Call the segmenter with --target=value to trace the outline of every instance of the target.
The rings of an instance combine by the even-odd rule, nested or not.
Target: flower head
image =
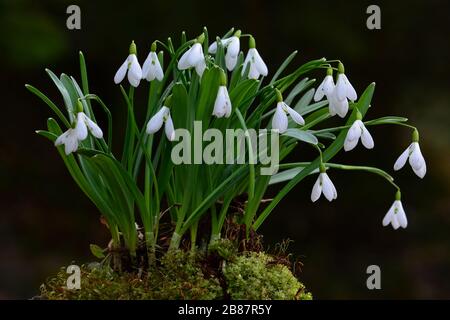
[[[214,104],[213,115],[219,118],[224,117],[228,118],[231,114],[232,108],[231,102],[228,94],[227,87],[223,85],[222,84],[219,88],[217,96]]]
[[[268,72],[268,69],[255,47],[255,41],[253,37],[250,37],[249,46],[250,48],[244,61],[242,72],[243,76],[247,68],[249,69],[248,77],[252,79],[258,79],[260,75],[267,76]]]
[[[235,68],[240,50],[240,40],[239,38],[241,33],[239,29],[231,37],[220,40],[222,46],[226,47],[225,61],[227,69],[231,71]],[[217,52],[217,41],[214,41],[208,49],[208,52],[214,54]]]
[[[284,133],[288,127],[288,119],[287,115],[290,115],[293,120],[298,124],[303,126],[305,123],[303,117],[297,112],[286,104],[283,100],[280,92],[277,88],[276,91],[278,96],[278,100],[275,113],[272,122],[272,128],[277,129],[280,133]]]
[[[130,54],[119,68],[116,73],[114,79],[114,83],[119,84],[124,79],[126,74],[128,73],[128,79],[130,84],[134,87],[138,87],[139,83],[142,78],[142,70],[139,64],[136,54],[136,47],[133,41],[130,47]]]
[[[405,228],[406,228],[408,224],[407,218],[404,210],[402,205],[400,192],[397,192],[396,199],[393,204],[388,211],[382,221],[383,226],[387,226],[387,225],[391,224],[395,231],[396,230],[400,227]]]
[[[357,114],[357,118],[352,125],[348,131],[344,143],[344,150],[349,151],[355,148],[358,142],[360,138],[362,143],[367,149],[372,149],[374,146],[374,142],[372,137],[370,133],[367,129],[364,124],[361,120],[361,114],[358,110]]]
[[[203,52],[202,44],[204,39],[204,35],[203,34],[197,38],[196,43],[183,54],[180,59],[178,63],[178,70],[185,70],[191,68],[195,68],[198,75],[201,77],[206,67],[205,58]]]
[[[159,80],[157,81],[162,81],[164,74],[156,52],[156,47],[155,42],[153,45],[152,43],[152,48],[143,65],[142,72],[142,78],[144,78],[148,80],[148,81],[152,81],[155,79]]]
[[[333,200],[337,198],[337,191],[334,185],[325,171],[325,167],[321,166],[319,176],[314,185],[312,190],[311,197],[312,202],[318,201],[317,200],[321,197],[319,196],[323,193],[327,200],[331,202]]]
[[[165,125],[165,133],[169,141],[173,141],[175,138],[175,132],[172,119],[170,115],[170,110],[167,106],[163,106],[149,121],[147,125],[146,132],[149,134],[153,134],[160,130],[164,122]]]
[[[405,165],[407,160],[409,159],[409,163],[414,172],[418,177],[423,178],[425,175],[427,170],[426,163],[421,151],[419,144],[419,135],[417,130],[414,130],[413,135],[413,141],[404,151],[399,157],[396,161],[394,165],[394,170],[397,171],[401,169]]]

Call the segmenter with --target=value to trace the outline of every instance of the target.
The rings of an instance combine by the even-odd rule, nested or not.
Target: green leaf
[[[90,244],[90,250],[91,252],[96,258],[101,259],[105,258],[104,250],[105,252],[105,250],[100,247],[99,246],[94,244]]]
[[[291,137],[301,141],[315,145],[319,144],[317,139],[314,135],[307,131],[302,130],[297,128],[289,128],[281,135]]]

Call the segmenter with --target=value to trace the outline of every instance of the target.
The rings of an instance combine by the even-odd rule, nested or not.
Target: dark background
[[[29,298],[38,292],[39,285],[60,267],[74,261],[81,263],[91,260],[89,243],[107,244],[108,235],[100,224],[98,212],[73,182],[53,146],[46,140],[34,134],[34,130],[43,128],[50,112],[42,102],[25,90],[24,83],[33,84],[60,103],[61,98],[43,69],[48,67],[58,74],[64,72],[79,78],[77,50],[83,50],[87,59],[91,90],[112,106],[116,124],[122,125],[125,114],[119,91],[112,81],[115,72],[126,56],[130,40],[136,40],[141,64],[153,40],[172,36],[176,42],[182,29],[191,37],[197,36],[206,25],[211,35],[221,34],[233,26],[255,35],[258,49],[272,73],[288,54],[297,48],[300,52],[295,61],[296,66],[314,58],[340,59],[345,62],[348,75],[359,94],[373,80],[377,85],[369,118],[385,115],[404,115],[420,128],[422,150],[428,163],[428,173],[422,181],[413,174],[409,165],[394,176],[403,188],[403,200],[410,224],[407,229],[395,231],[381,226],[381,220],[394,199],[394,191],[382,179],[364,173],[330,172],[339,194],[338,200],[330,204],[322,199],[314,205],[308,200],[315,177],[309,177],[286,197],[261,229],[267,245],[271,246],[285,238],[295,240],[289,250],[304,261],[302,280],[317,298],[427,298],[450,298],[450,119],[449,102],[450,6],[448,1],[391,1],[387,2],[345,1],[250,1],[221,3],[216,1],[57,1],[1,0],[0,5],[0,81],[1,93],[0,158],[0,298]],[[410,131],[399,127],[379,126],[371,129],[377,147],[370,152],[360,147],[350,153],[341,155],[335,160],[345,163],[375,165],[392,172],[393,163],[410,141]],[[382,15],[382,30],[369,31],[366,27],[366,9],[369,4],[380,4]],[[71,31],[66,28],[66,6],[77,3],[82,9],[81,31]],[[366,267],[373,264],[380,265],[382,274],[382,290],[369,291],[366,287]],[[115,127],[116,137],[120,137],[123,127]],[[305,160],[300,146],[297,159]]]

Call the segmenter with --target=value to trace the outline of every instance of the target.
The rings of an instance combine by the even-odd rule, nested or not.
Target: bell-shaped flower
[[[198,75],[201,77],[206,67],[205,57],[204,57],[202,45],[204,38],[203,34],[197,38],[196,43],[183,54],[180,59],[178,63],[178,70],[185,70],[191,68],[195,68]]]
[[[219,88],[214,105],[213,114],[215,116],[218,118],[226,117],[227,118],[231,115],[232,109],[232,107],[227,88],[225,85],[221,85]]]
[[[163,80],[164,75],[160,62],[156,53],[156,45],[154,42],[152,45],[151,51],[147,57],[143,65],[142,72],[142,77],[148,80],[148,81],[152,81],[156,78],[159,82]]]
[[[149,121],[147,125],[146,132],[149,134],[153,134],[160,130],[164,122],[165,125],[165,133],[169,141],[173,141],[175,138],[175,132],[173,122],[170,113],[170,109],[164,105]]]
[[[328,68],[326,77],[324,79],[317,89],[314,96],[314,100],[317,102],[323,99],[324,96],[328,97],[332,94],[335,87],[334,81],[332,76],[333,70],[330,68]]]
[[[103,133],[99,126],[94,122],[83,112],[78,112],[77,117],[77,127],[79,131],[79,140],[83,140],[86,139],[87,135],[87,130],[96,138],[100,139],[103,137]]]
[[[253,37],[250,37],[249,44],[249,48],[250,48],[244,61],[242,71],[243,76],[246,71],[248,67],[248,77],[251,79],[258,79],[262,75],[266,77],[268,73],[268,69],[255,47],[255,41]]]
[[[345,117],[348,111],[349,107],[348,100],[346,99],[337,99],[337,92],[336,87],[334,83],[333,76],[333,69],[328,67],[327,71],[327,75],[317,89],[314,96],[314,99],[316,102],[322,100],[324,96],[327,98],[329,106],[329,112],[331,116],[337,115],[343,118]]]
[[[390,223],[394,229],[396,231],[399,227],[406,228],[408,224],[407,218],[404,210],[402,204],[400,197],[400,193],[398,191],[396,198],[396,199],[384,217],[382,222],[383,226],[388,226]]]
[[[240,39],[239,39],[241,32],[239,29],[234,34],[234,35],[228,38],[222,39],[220,41],[222,45],[226,48],[225,61],[227,69],[231,71],[235,68],[240,50]],[[208,52],[214,54],[217,52],[217,41],[214,41],[208,49]]]
[[[284,133],[288,127],[288,115],[290,115],[294,122],[300,125],[304,125],[305,123],[304,119],[300,114],[290,107],[283,101],[280,91],[276,88],[277,96],[278,100],[275,113],[272,120],[272,129],[277,129],[280,133]]]
[[[419,144],[419,138],[418,131],[414,129],[413,136],[413,142],[405,150],[399,157],[396,161],[394,165],[394,170],[396,171],[401,169],[405,165],[407,160],[409,159],[409,162],[414,172],[418,177],[423,178],[425,175],[427,170],[426,163],[421,151]]]
[[[336,85],[336,95],[339,100],[350,99],[348,100],[353,101],[357,100],[357,95],[355,90],[351,84],[347,77],[344,73],[338,73]]]
[[[313,202],[317,201],[322,193],[328,201],[332,202],[331,201],[337,198],[337,191],[334,185],[325,171],[325,169],[322,164],[320,170],[320,174],[313,187],[311,195],[311,201]]]
[[[130,47],[130,54],[119,68],[116,73],[114,79],[114,83],[119,84],[124,79],[126,74],[128,73],[128,79],[130,84],[134,87],[138,87],[139,83],[142,78],[142,70],[139,64],[136,54],[136,46],[133,41]]]
[[[362,143],[367,149],[372,149],[374,146],[374,141],[370,133],[365,126],[361,119],[362,118],[361,114],[358,109],[357,114],[357,118],[352,125],[348,131],[344,143],[344,150],[349,151],[355,148],[358,143],[360,138]]]
[[[74,128],[70,128],[62,134],[57,138],[55,142],[55,146],[59,146],[64,144],[65,148],[65,154],[68,155],[73,152],[75,152],[78,148],[78,133],[76,129]]]

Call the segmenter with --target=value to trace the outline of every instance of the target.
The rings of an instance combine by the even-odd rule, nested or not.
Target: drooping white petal
[[[254,62],[255,66],[260,74],[264,76],[267,76],[268,74],[268,69],[264,61],[263,61],[256,48],[252,48],[248,50],[254,50],[253,56],[254,58]]]
[[[75,130],[78,140],[82,140],[81,141],[86,139],[88,134],[88,130],[85,121],[86,116],[85,115],[83,112],[79,112],[77,115],[77,122],[74,130]]]
[[[332,182],[326,173],[321,173],[320,175],[322,178],[322,191],[324,195],[327,199],[329,201],[331,201],[337,197],[337,193],[335,188]]]
[[[227,103],[225,94],[224,89],[226,90],[226,86],[220,86],[217,94],[216,99],[214,104],[213,115],[219,118],[224,117],[227,111],[226,108],[226,103]]]
[[[392,216],[394,215],[395,205],[395,201],[391,206],[390,208],[384,217],[382,221],[383,226],[386,226],[390,224],[391,222]]]
[[[227,47],[227,55],[230,55],[234,57],[237,57],[240,51],[240,42],[238,37],[234,36],[230,37],[232,38],[227,39],[226,43]]]
[[[239,56],[234,56],[230,55],[227,51],[227,54],[225,56],[225,60],[226,66],[229,71],[232,71],[235,67],[237,63],[238,57]]]
[[[140,82],[142,78],[142,70],[140,66],[137,58],[135,54],[131,54],[129,58],[130,62],[130,66],[128,72],[128,79],[131,85],[135,87],[138,87]]]
[[[66,139],[69,134],[71,129],[68,130],[63,133],[56,139],[54,144],[55,146],[59,146],[65,143]]]
[[[322,189],[321,176],[319,175],[312,189],[311,196],[311,201],[314,202],[318,200],[319,199],[322,192]]]
[[[195,67],[200,61],[204,60],[204,58],[202,46],[200,43],[195,43],[190,50],[190,52],[187,58],[187,62],[190,67]]]
[[[189,64],[188,59],[188,58],[192,51],[193,47],[191,47],[182,55],[179,61],[177,66],[179,70],[184,70],[192,67],[193,66]]]
[[[114,77],[114,80],[115,84],[118,84],[124,79],[128,69],[128,57],[119,68],[116,73]]]
[[[173,122],[171,117],[169,113],[165,121],[165,132],[166,136],[169,141],[173,141],[175,138],[175,132]]]
[[[327,75],[317,89],[314,96],[314,99],[316,102],[322,100],[323,97],[332,93],[334,89],[335,85],[334,84],[333,78],[331,75]]]
[[[419,177],[422,178],[426,175],[427,167],[426,168],[426,163],[424,163],[421,168],[417,170],[413,168],[414,173]]]
[[[250,74],[251,64],[251,60],[252,58],[250,50],[249,51],[246,56],[244,60],[243,66],[242,68],[241,75],[244,76],[244,74],[247,68],[250,68],[249,71]]]
[[[402,228],[406,228],[408,224],[407,218],[401,202],[400,200],[395,200],[396,204],[397,210],[396,214],[399,224]]]
[[[406,163],[408,159],[411,146],[412,145],[408,146],[398,158],[396,161],[394,165],[394,170],[397,171],[401,169]]]
[[[283,108],[282,102],[278,102],[277,105],[275,113],[272,120],[272,128],[274,129],[278,129],[280,133],[284,133],[287,129],[288,125],[288,120],[287,115]]]
[[[361,132],[362,132],[361,137],[361,141],[364,146],[368,149],[370,149],[374,148],[374,141],[370,133],[367,129],[362,121],[360,121],[359,126],[360,124]]]
[[[209,46],[208,51],[209,53],[214,54],[217,52],[217,41],[215,41]]]
[[[346,96],[349,100],[354,101],[358,100],[357,99],[357,94],[354,88],[350,82],[345,74],[342,74],[343,77],[345,82],[346,88]]]
[[[248,78],[257,80],[259,78],[260,74],[260,73],[254,63],[250,63],[250,68],[248,76]]]
[[[283,102],[284,107],[285,109],[295,122],[300,125],[304,125],[305,123],[305,122],[302,116],[297,112],[293,109],[289,107],[286,103]]]
[[[142,70],[143,76],[144,79],[145,77],[148,81],[152,81],[156,78],[159,82],[160,81],[162,80],[164,76],[162,68],[158,58],[156,52],[150,52],[145,62]]]
[[[87,127],[93,136],[99,139],[100,139],[103,137],[103,133],[99,126],[88,117],[85,114],[84,119],[85,122]]]
[[[152,62],[152,55],[151,57],[152,52],[150,52],[144,62],[142,66],[142,76],[143,80],[145,77],[148,81],[149,75],[149,69]],[[149,81],[151,81],[150,79]]]
[[[78,139],[76,131],[73,129],[69,129],[69,132],[65,141],[65,154],[68,155],[73,152],[75,152],[78,148]]]
[[[152,134],[160,130],[164,122],[164,117],[168,114],[169,110],[166,106],[163,106],[149,121],[147,125],[146,131],[148,134]]]
[[[346,75],[340,74],[338,74],[338,78],[336,84],[335,91],[336,89],[336,98],[339,100],[343,100],[347,98],[346,94],[347,92],[347,88],[344,77]]]
[[[419,144],[417,142],[413,142],[412,145],[412,149],[413,149],[409,157],[409,162],[411,166],[414,170],[419,170],[425,163],[424,157],[422,155]]]
[[[202,77],[203,73],[206,68],[206,64],[205,59],[203,59],[199,61],[195,67],[195,69],[200,78]]]
[[[391,225],[393,226],[394,230],[397,230],[400,226],[399,219],[398,221],[398,216],[397,214],[393,214],[391,218]]]
[[[352,125],[348,131],[344,142],[344,149],[345,151],[349,151],[355,148],[361,135],[362,130],[361,132],[360,124],[357,122],[360,120],[356,120]]]

